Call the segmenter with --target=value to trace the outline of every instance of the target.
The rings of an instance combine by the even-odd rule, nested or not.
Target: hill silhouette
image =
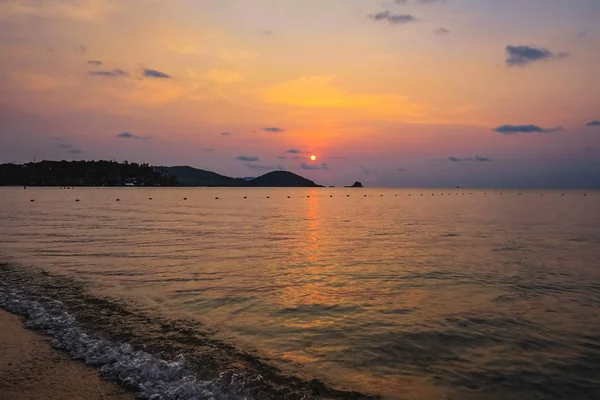
[[[0,164],[0,186],[186,186],[239,187],[321,187],[314,182],[296,174],[286,171],[273,171],[253,179],[232,178],[214,172],[186,166],[160,167],[134,163],[109,161],[42,161],[42,162],[22,164]]]
[[[248,182],[240,178],[233,178],[218,174],[214,172],[195,168],[187,166],[176,166],[172,167],[164,167],[164,170],[176,178],[178,183],[185,186],[206,186],[227,187],[248,186]]]
[[[249,181],[250,185],[256,187],[322,187],[314,182],[298,175],[287,171],[273,171]]]

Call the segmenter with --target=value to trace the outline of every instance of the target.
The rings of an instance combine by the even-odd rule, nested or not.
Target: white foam
[[[87,364],[99,367],[103,378],[115,380],[127,387],[138,391],[138,398],[157,400],[222,400],[226,399],[251,400],[248,396],[242,394],[245,380],[241,375],[221,374],[219,378],[211,381],[201,380],[187,370],[185,357],[180,355],[173,361],[165,361],[143,351],[135,351],[131,345],[118,343],[101,338],[84,330],[72,315],[64,311],[64,306],[58,301],[46,298],[35,300],[29,299],[19,291],[0,282],[0,307],[25,317],[27,327],[41,330],[52,338],[52,343],[55,347],[66,350],[76,359],[81,360]],[[225,393],[224,388],[231,392]]]

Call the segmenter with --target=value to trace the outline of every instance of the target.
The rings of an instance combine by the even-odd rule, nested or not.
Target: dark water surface
[[[199,398],[282,398],[293,394],[357,399],[368,393],[391,399],[587,399],[600,398],[600,193],[596,191],[536,191],[321,189],[114,189],[0,188],[0,262],[9,263],[0,268],[0,305],[29,315],[35,326],[52,331],[59,345],[67,348],[74,334],[61,338],[60,332],[79,324],[84,333],[110,339],[110,344],[78,344],[78,357],[100,365],[96,349],[115,346],[128,343],[147,352],[149,367],[165,369],[195,383],[177,396],[173,387],[148,388],[147,392],[181,399],[195,391]],[[121,363],[113,363],[108,376],[123,374]],[[179,354],[194,368],[179,371]],[[38,267],[53,274],[35,272]],[[176,379],[167,374],[161,380]]]

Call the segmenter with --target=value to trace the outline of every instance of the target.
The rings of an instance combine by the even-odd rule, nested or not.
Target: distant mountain
[[[172,167],[164,167],[165,171],[175,177],[180,185],[189,186],[212,186],[216,187],[247,186],[247,182],[242,179],[229,177],[218,174],[214,172],[195,168],[187,166],[176,166]]]
[[[42,161],[42,162],[23,164],[0,164],[0,186],[15,185],[40,186],[195,186],[230,187],[321,187],[312,181],[290,172],[284,171],[274,171],[256,178],[232,178],[212,172],[187,166],[163,167],[154,167],[147,164],[107,161]]]
[[[287,171],[273,171],[254,179],[249,182],[251,186],[258,187],[322,187],[314,182],[298,175]]]

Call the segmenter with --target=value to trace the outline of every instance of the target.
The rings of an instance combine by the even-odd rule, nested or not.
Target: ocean
[[[25,316],[29,326],[47,332],[55,346],[69,351],[74,357],[101,368],[101,373],[154,399],[379,399],[600,399],[600,191],[431,189],[259,188],[0,188],[0,306]]]

